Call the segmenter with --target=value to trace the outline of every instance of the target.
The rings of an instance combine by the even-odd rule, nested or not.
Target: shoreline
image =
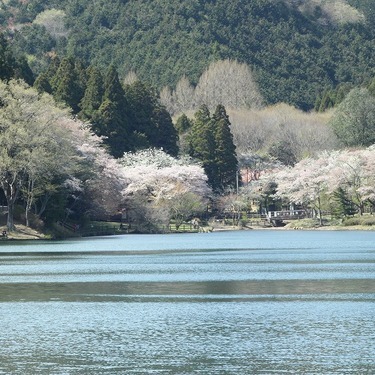
[[[307,228],[309,227],[290,227],[286,226],[282,227],[265,227],[261,226],[241,227],[235,226],[213,225],[215,226],[202,227],[203,230],[199,233],[210,233],[230,231],[252,231],[250,230],[258,231],[297,231],[295,230],[304,231],[375,231],[375,226],[366,226],[362,225],[352,226],[324,226]],[[2,241],[6,242],[11,241],[44,240],[54,240],[49,236],[44,234],[34,229],[21,225],[16,225],[16,231],[8,233],[6,237],[0,237],[0,245]]]

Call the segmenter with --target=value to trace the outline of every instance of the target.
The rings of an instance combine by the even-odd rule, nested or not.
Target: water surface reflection
[[[292,374],[375,374],[375,273],[375,232],[258,232],[254,231],[203,235],[131,236],[52,243],[0,245],[0,312],[2,319],[0,363],[0,374]]]

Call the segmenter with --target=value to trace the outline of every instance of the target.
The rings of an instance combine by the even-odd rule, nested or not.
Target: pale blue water
[[[159,235],[134,235],[55,242],[0,242],[0,374],[375,374],[375,232],[261,231],[246,231],[203,234]]]

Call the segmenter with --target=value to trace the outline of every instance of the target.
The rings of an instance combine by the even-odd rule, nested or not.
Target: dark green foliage
[[[8,80],[13,76],[14,70],[15,60],[10,51],[9,48],[8,44],[5,38],[1,33],[0,35],[0,79],[4,80]]]
[[[192,121],[184,114],[182,114],[177,120],[175,126],[176,129],[178,133],[179,134],[181,135],[187,132],[192,126]]]
[[[37,78],[34,83],[33,87],[40,93],[46,92],[47,93],[52,94],[52,88],[50,82],[46,73],[41,73]]]
[[[29,84],[33,84],[34,78],[32,72],[24,56],[23,55],[15,56],[10,46],[4,35],[0,33],[0,80],[8,80],[12,78],[21,79],[25,80]]]
[[[94,117],[102,102],[104,93],[104,81],[100,70],[95,67],[90,67],[87,72],[88,78],[85,92],[80,104],[81,111],[79,116],[84,119],[90,119]]]
[[[315,110],[319,112],[323,112],[338,105],[342,102],[353,87],[349,84],[339,84],[335,89],[327,90],[320,96],[319,95],[315,103]]]
[[[238,163],[236,153],[236,148],[233,142],[233,137],[230,128],[230,122],[224,106],[218,105],[213,116],[213,120],[215,127],[215,157],[217,173],[216,179],[218,185],[222,191],[228,188],[235,188],[238,170]]]
[[[370,94],[375,97],[375,78],[373,78],[368,86],[368,89]]]
[[[56,101],[64,103],[72,109],[74,113],[79,113],[79,104],[84,92],[84,87],[82,86],[82,82],[76,68],[73,58],[67,57],[62,60],[54,76],[51,80],[51,85],[53,89],[53,95]]]
[[[153,147],[160,148],[164,150],[167,153],[173,156],[177,156],[179,152],[177,144],[178,140],[178,136],[173,124],[170,114],[168,112],[163,106],[158,105],[153,109],[152,125],[155,126],[157,132],[157,136],[153,143]]]
[[[129,122],[128,115],[129,107],[125,97],[124,91],[119,81],[117,71],[114,66],[111,65],[104,79],[104,89],[103,100],[98,110],[93,118],[93,128],[98,135],[107,137],[104,142],[108,144],[111,154],[116,157],[121,157],[125,151],[129,151]]]
[[[209,184],[216,193],[220,193],[229,188],[234,188],[236,185],[236,178],[238,163],[232,136],[230,129],[230,123],[224,107],[219,105],[212,117],[206,105],[204,105],[196,112],[193,124],[189,134],[189,152],[190,156],[201,161],[207,175]]]
[[[215,133],[212,119],[209,110],[205,104],[195,113],[194,121],[189,136],[189,155],[201,161],[207,176],[209,183],[213,189],[218,190],[219,188],[216,177],[217,177],[217,173],[215,161]]]
[[[372,0],[348,0],[351,4],[364,12],[367,21],[360,23],[332,23],[318,8],[312,13],[302,13],[294,2],[279,0],[234,1],[220,0],[204,1],[178,0],[155,0],[147,1],[99,0],[94,2],[87,0],[63,1],[30,0],[26,3],[17,0],[18,17],[26,22],[31,22],[40,11],[54,7],[64,10],[67,16],[67,26],[70,31],[65,42],[53,41],[39,26],[32,25],[14,39],[19,51],[25,48],[37,57],[37,65],[43,65],[46,58],[46,52],[56,50],[62,55],[67,53],[105,70],[113,62],[118,68],[121,76],[134,69],[141,79],[160,89],[164,85],[174,86],[184,74],[195,84],[203,71],[213,61],[229,58],[244,62],[253,68],[261,91],[269,105],[282,101],[304,109],[311,109],[323,88],[330,90],[345,82],[357,85],[369,81],[375,74],[375,49],[374,26],[375,14]]]
[[[21,57],[16,58],[14,68],[13,78],[20,79],[24,80],[28,85],[33,85],[34,81],[34,76],[32,71],[30,67],[27,62],[26,58],[23,56],[19,56]]]
[[[62,102],[70,106],[80,119],[90,122],[93,130],[97,135],[104,137],[104,141],[113,157],[121,157],[126,152],[151,147],[161,148],[168,153],[175,156],[179,153],[177,143],[178,139],[177,132],[173,125],[170,115],[160,103],[155,90],[143,83],[138,81],[131,85],[126,86],[126,93],[120,82],[116,68],[112,64],[103,77],[101,70],[93,65],[86,69],[82,62],[70,58],[64,58],[60,61],[56,56],[51,61],[46,71],[41,73],[35,83],[35,88],[40,92],[50,92],[58,102]]]
[[[163,148],[164,151],[174,156],[178,153],[177,141],[178,139],[177,132],[173,125],[170,115],[163,106],[161,106],[155,91],[150,87],[139,80],[134,83],[126,86],[126,97],[130,106],[130,115],[132,127],[132,148],[137,149],[150,147]]]
[[[272,144],[269,149],[268,152],[269,155],[283,164],[288,166],[292,166],[296,164],[297,162],[297,158],[294,154],[290,143],[286,141],[280,141],[280,142]]]
[[[349,198],[347,192],[341,187],[340,186],[333,194],[332,209],[332,213],[335,217],[340,218],[344,218],[348,217],[353,216],[357,213],[357,210],[354,204]]]

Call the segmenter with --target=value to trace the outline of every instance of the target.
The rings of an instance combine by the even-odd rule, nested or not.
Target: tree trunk
[[[319,196],[318,199],[318,208],[319,222],[320,226],[323,226],[322,214],[321,205],[321,200]]]
[[[8,207],[7,224],[7,228],[8,232],[11,232],[15,230],[14,221],[14,201],[12,200],[8,200]]]
[[[3,189],[4,192],[6,197],[8,209],[7,222],[7,229],[10,233],[11,232],[15,230],[14,219],[14,207],[18,196],[19,190],[15,185],[15,184],[14,180],[11,184],[2,185]]]
[[[28,183],[28,187],[26,204],[25,213],[25,224],[28,228],[29,226],[29,215],[34,199],[33,192],[34,186],[34,182],[31,178]]]

